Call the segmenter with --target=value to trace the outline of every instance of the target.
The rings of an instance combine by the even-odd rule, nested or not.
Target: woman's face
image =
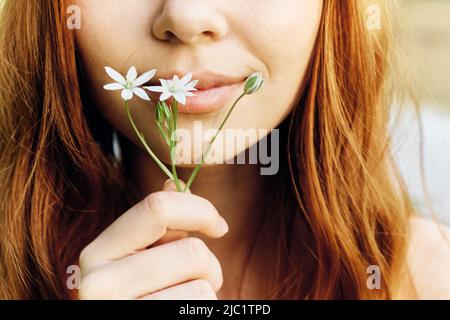
[[[189,139],[183,139],[180,144],[201,144],[204,137],[199,133],[217,128],[234,101],[242,92],[243,85],[238,84],[257,70],[265,76],[265,86],[256,94],[247,96],[240,102],[224,128],[251,130],[276,128],[288,114],[297,102],[300,88],[313,48],[321,16],[323,0],[94,0],[78,0],[74,2],[81,8],[81,29],[77,31],[77,42],[85,76],[91,89],[90,93],[98,109],[115,128],[131,140],[138,143],[127,117],[120,91],[104,91],[103,85],[113,82],[104,71],[104,66],[109,66],[125,75],[131,66],[136,66],[139,75],[151,69],[159,70],[151,85],[158,85],[159,78],[170,78],[175,74],[181,76],[189,72],[206,87],[223,76],[229,81],[237,84],[223,95],[219,107],[204,113],[199,109],[186,110],[179,115],[178,126],[190,133]],[[137,125],[144,133],[151,148],[167,162],[166,148],[155,124],[155,103],[141,100],[135,96],[130,104]],[[223,160],[232,158],[262,137],[249,134],[246,145],[224,149]]]

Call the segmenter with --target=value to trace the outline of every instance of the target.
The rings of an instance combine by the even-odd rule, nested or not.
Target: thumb
[[[163,187],[163,191],[176,192],[177,192],[177,188],[174,180],[170,179],[169,179],[164,183]],[[186,186],[186,185],[183,181],[179,180],[179,183],[183,192]],[[187,193],[190,193],[190,190],[187,190]]]

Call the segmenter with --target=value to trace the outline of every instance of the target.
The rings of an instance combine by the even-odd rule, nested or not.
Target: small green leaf
[[[163,114],[161,102],[158,102],[156,106],[156,115],[157,123],[161,124],[163,120]]]
[[[162,106],[165,118],[168,119],[172,119],[172,113],[170,109],[164,101],[162,104]]]

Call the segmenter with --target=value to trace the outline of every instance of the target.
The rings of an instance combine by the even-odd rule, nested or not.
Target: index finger
[[[221,237],[229,230],[225,221],[210,202],[200,197],[190,194],[174,192],[157,192],[150,195],[122,215],[85,248],[80,255],[80,265],[85,272],[101,266],[110,261],[119,259],[137,252],[148,247],[163,236],[167,230],[197,231],[214,238]]]

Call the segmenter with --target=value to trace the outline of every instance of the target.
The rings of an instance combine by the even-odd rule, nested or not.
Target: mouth
[[[230,102],[232,98],[237,98],[238,94],[243,92],[245,82],[248,77],[233,77],[221,75],[209,72],[203,72],[199,73],[193,73],[193,77],[192,80],[198,80],[197,91],[191,92],[196,95],[192,97],[187,97],[186,105],[178,104],[178,109],[180,113],[193,114],[200,114],[213,112],[222,108]],[[180,78],[187,73],[173,72],[159,77],[163,79],[171,79],[174,75],[178,75]],[[159,93],[150,92],[150,96],[153,101],[158,101],[160,96]],[[154,80],[152,80],[149,85],[160,85],[160,83]],[[170,104],[171,99],[166,103]]]

